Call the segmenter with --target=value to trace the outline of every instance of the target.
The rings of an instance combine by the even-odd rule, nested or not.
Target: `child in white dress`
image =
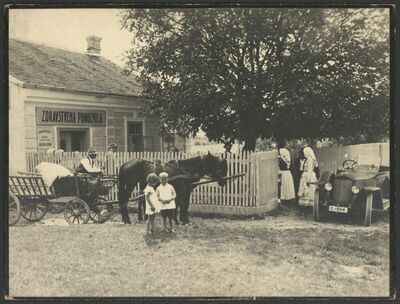
[[[159,177],[161,184],[157,188],[156,192],[158,199],[160,203],[160,208],[163,219],[164,230],[167,230],[166,222],[167,217],[169,221],[169,231],[173,233],[176,232],[172,228],[172,222],[174,214],[176,207],[175,201],[176,193],[173,186],[168,183],[168,173],[164,172],[159,173]]]
[[[154,231],[154,225],[156,213],[160,212],[159,211],[159,202],[156,194],[156,190],[154,189],[155,185],[159,182],[158,177],[156,174],[152,173],[148,175],[146,180],[148,184],[144,190],[145,199],[146,203],[146,208],[145,212],[147,216],[146,227],[146,232],[148,235],[153,233]]]

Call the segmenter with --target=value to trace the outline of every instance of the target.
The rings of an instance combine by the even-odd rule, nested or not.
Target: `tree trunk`
[[[255,149],[257,137],[253,135],[250,135],[245,138],[245,143],[243,149],[245,151],[254,151]]]
[[[224,143],[225,152],[228,153],[232,152],[231,151],[231,149],[233,145],[231,141],[228,141]]]
[[[275,143],[276,141],[277,147],[278,149],[283,148],[285,148],[285,140],[281,138],[275,138]]]
[[[317,139],[313,138],[309,138],[307,139],[308,145],[313,148],[314,148],[316,147]]]

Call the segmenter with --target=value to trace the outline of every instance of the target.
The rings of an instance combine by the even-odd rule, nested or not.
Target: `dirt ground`
[[[160,231],[161,219],[156,220],[158,228],[154,237],[144,237],[145,225],[140,223],[129,225],[111,221],[104,224],[91,224],[79,226],[68,226],[60,214],[48,214],[41,223],[28,224],[22,220],[16,227],[11,227],[9,234],[9,264],[10,296],[111,296],[197,296],[204,297],[227,296],[243,297],[282,296],[389,296],[389,218],[387,213],[377,215],[371,228],[350,224],[344,216],[320,223],[313,222],[311,212],[299,212],[293,208],[283,206],[276,211],[256,219],[239,219],[192,217],[192,225],[176,227],[176,236]]]

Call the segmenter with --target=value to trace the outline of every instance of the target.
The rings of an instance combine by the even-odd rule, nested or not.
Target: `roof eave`
[[[8,78],[9,83],[11,83],[18,86],[22,87],[24,86],[24,82],[9,74],[9,80]]]
[[[41,89],[53,91],[60,91],[70,93],[74,93],[100,96],[98,95],[105,96],[112,96],[119,97],[132,98],[130,97],[137,98],[141,98],[148,99],[136,94],[119,94],[107,92],[89,91],[79,90],[75,89],[71,89],[63,87],[50,86],[46,85],[40,85],[28,83],[22,83],[22,86],[25,88]]]

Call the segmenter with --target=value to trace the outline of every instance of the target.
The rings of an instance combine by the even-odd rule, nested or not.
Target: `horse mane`
[[[194,157],[185,159],[173,160],[169,162],[178,161],[180,162],[178,163],[190,165],[191,164],[196,163],[202,160],[202,157],[200,156],[198,156]]]

